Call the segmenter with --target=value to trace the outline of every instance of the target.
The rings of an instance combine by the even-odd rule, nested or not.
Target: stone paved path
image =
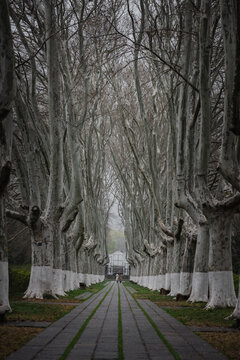
[[[77,306],[68,314],[51,325],[30,341],[22,348],[9,356],[6,360],[58,360],[89,360],[93,359],[100,360],[110,359],[115,360],[122,359],[121,352],[125,360],[197,360],[226,360],[226,358],[194,333],[191,329],[183,325],[149,300],[134,300],[131,294],[123,285],[110,282],[105,288]],[[122,328],[122,344],[118,332],[119,324]],[[119,319],[119,299],[121,310],[121,316]],[[119,346],[119,338],[122,345],[122,352]]]
[[[84,293],[79,295],[74,298],[76,299],[84,299],[90,296],[92,294],[90,292],[86,292]]]

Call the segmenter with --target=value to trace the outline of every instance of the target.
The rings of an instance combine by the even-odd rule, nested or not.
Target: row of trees
[[[106,233],[109,211],[111,206],[108,194],[112,179],[106,165],[105,149],[109,131],[101,116],[102,111],[100,101],[103,84],[101,64],[103,52],[98,34],[102,26],[98,11],[97,3],[86,2],[24,1],[16,1],[1,9],[1,15],[8,21],[6,27],[2,29],[2,37],[8,36],[8,44],[11,54],[11,68],[6,72],[4,67],[2,73],[15,79],[15,91],[9,92],[4,81],[2,91],[12,95],[7,104],[9,114],[14,120],[14,129],[10,131],[13,135],[12,156],[5,159],[1,153],[1,196],[3,192],[1,220],[5,222],[5,215],[20,222],[31,230],[32,258],[31,278],[25,297],[42,298],[45,292],[54,296],[63,295],[65,291],[79,287],[79,282],[91,283],[102,281],[107,260]],[[0,302],[4,309],[8,307],[8,284],[7,239],[4,222],[1,226],[1,260]],[[9,175],[3,184],[2,177],[5,167],[12,164],[12,175],[8,195],[3,187],[9,182]],[[10,141],[5,142],[10,146]],[[10,28],[11,20],[12,34]]]
[[[238,234],[239,190],[239,105],[239,6],[237,0],[189,0],[170,2],[166,0],[88,1],[19,1],[11,3],[10,10],[15,58],[16,93],[10,92],[9,105],[14,99],[13,174],[5,211],[2,204],[3,213],[22,222],[32,230],[32,276],[26,296],[42,296],[44,292],[59,294],[77,285],[77,274],[96,274],[100,272],[98,264],[107,263],[106,230],[110,205],[108,192],[112,191],[120,204],[119,209],[125,228],[128,256],[132,269],[132,280],[154,289],[163,289],[173,295],[181,294],[190,297],[191,301],[206,301],[208,309],[217,306],[236,306],[234,316],[239,317],[239,307],[233,285],[231,245],[231,237]],[[7,249],[3,229],[2,235],[1,248]],[[73,276],[69,286],[62,279]]]
[[[123,75],[114,77],[112,84],[117,104],[118,121],[111,146],[112,164],[118,176],[118,191],[128,248],[128,259],[132,266],[132,280],[154,289],[163,289],[174,296],[181,294],[188,297],[191,302],[202,301],[207,302],[207,309],[219,306],[237,306],[233,315],[239,318],[239,308],[233,284],[231,245],[231,238],[234,233],[234,222],[239,228],[238,217],[240,201],[239,188],[239,49],[239,4],[235,1],[186,1],[171,3],[165,1],[143,0],[138,3],[128,1],[125,12],[127,25],[123,30],[121,24],[114,29],[126,40],[131,56],[132,66],[124,70],[125,80],[123,85]]]

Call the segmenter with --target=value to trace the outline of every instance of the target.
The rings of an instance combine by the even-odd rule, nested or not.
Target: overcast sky
[[[124,228],[120,218],[118,214],[118,204],[119,203],[115,202],[111,209],[109,218],[109,222],[108,223],[110,228],[118,230],[123,231]]]

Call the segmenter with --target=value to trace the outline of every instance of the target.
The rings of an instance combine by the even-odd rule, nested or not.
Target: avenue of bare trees
[[[0,201],[1,213],[0,236],[0,305],[3,310],[9,309],[8,292],[8,269],[6,217],[24,224],[31,231],[32,261],[31,279],[25,297],[41,298],[47,293],[56,296],[79,286],[79,282],[91,283],[102,281],[108,258],[106,242],[108,220],[113,198],[117,199],[124,228],[128,260],[131,266],[131,280],[149,288],[176,296],[180,294],[192,302],[207,302],[206,308],[234,306],[233,317],[240,319],[240,296],[235,293],[233,281],[231,242],[232,236],[239,242],[240,177],[240,5],[237,0],[93,0],[21,0],[13,1],[1,0],[0,23],[1,70],[0,77]]]

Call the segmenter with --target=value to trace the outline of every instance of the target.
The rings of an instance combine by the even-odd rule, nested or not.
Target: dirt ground
[[[23,346],[24,344],[30,340],[44,329],[42,328],[21,327],[17,327],[5,325],[0,325],[0,360],[4,360],[9,354]]]
[[[226,355],[229,359],[234,360],[239,360],[240,358],[240,332],[214,333],[206,333],[201,332],[197,333],[201,338],[205,340],[211,344],[218,350]]]

